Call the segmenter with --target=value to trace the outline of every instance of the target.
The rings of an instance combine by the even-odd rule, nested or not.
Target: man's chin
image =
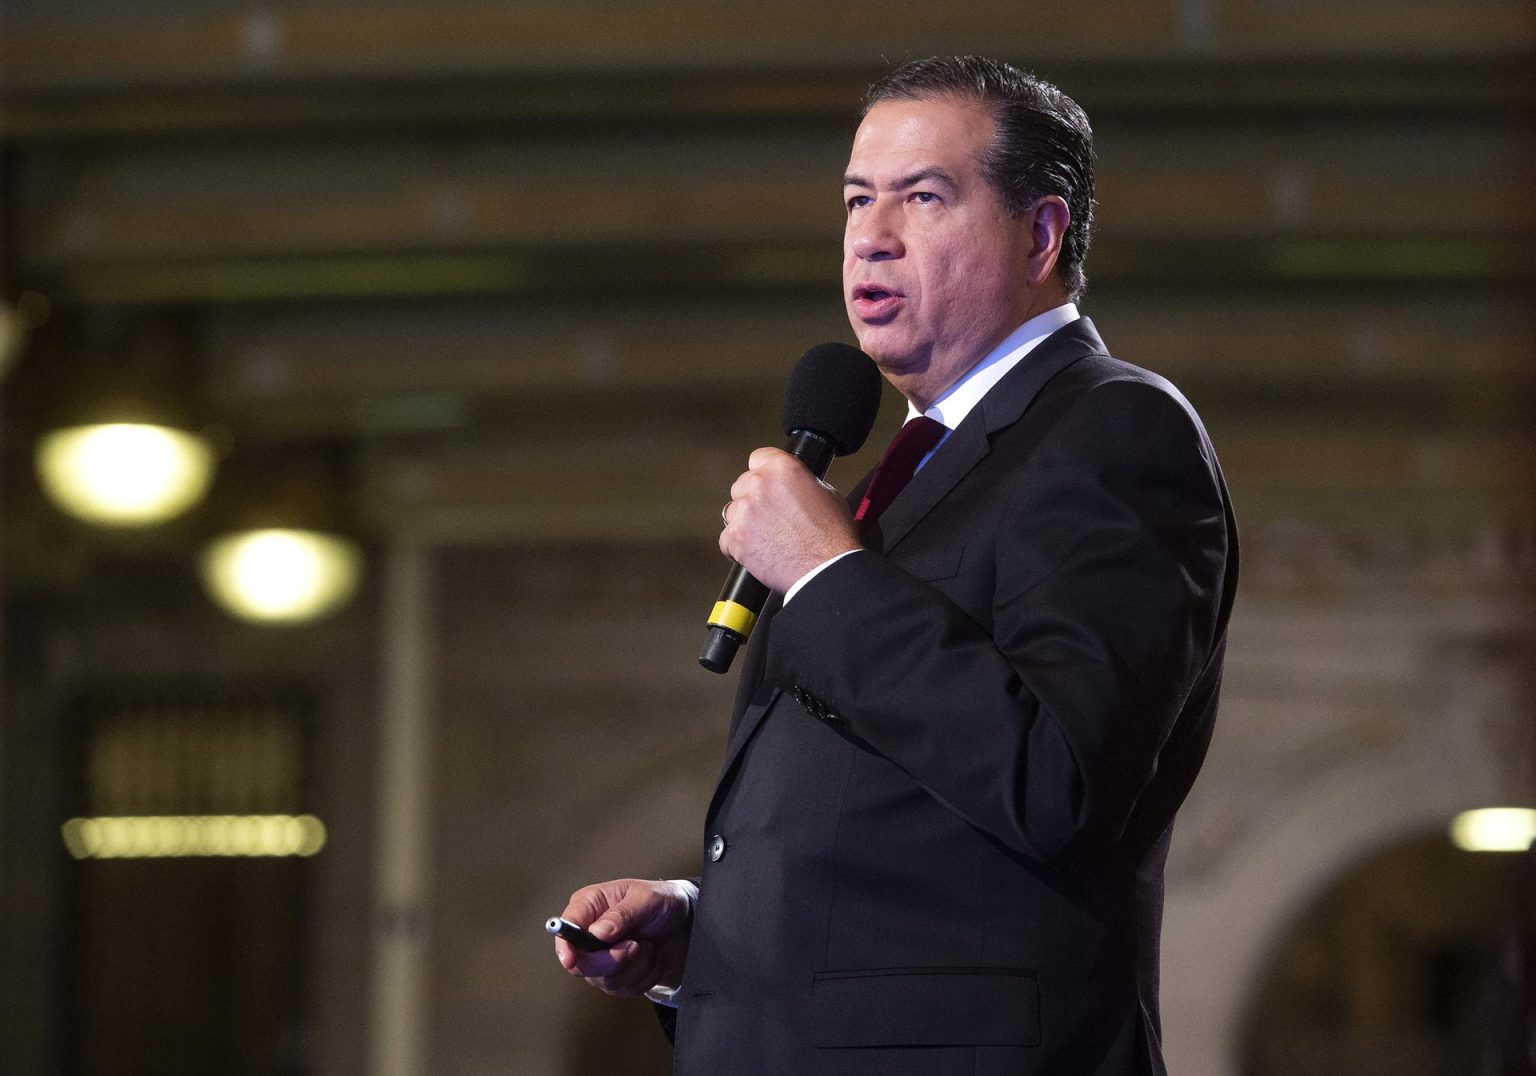
[[[925,353],[914,354],[911,350],[899,347],[883,346],[877,336],[871,335],[860,339],[861,348],[875,361],[878,368],[888,377],[901,377],[923,372],[927,365],[927,357]]]

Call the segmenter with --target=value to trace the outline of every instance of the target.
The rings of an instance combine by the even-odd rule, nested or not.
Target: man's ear
[[[1062,240],[1071,220],[1070,211],[1062,198],[1055,195],[1044,195],[1036,202],[1031,213],[1029,258],[1031,283],[1038,285],[1047,279],[1053,271],[1060,254]]]

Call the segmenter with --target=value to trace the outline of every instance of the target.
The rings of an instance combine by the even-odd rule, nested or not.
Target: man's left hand
[[[854,521],[841,495],[814,477],[801,462],[780,449],[766,447],[755,450],[749,457],[748,468],[731,486],[731,500],[723,514],[726,525],[720,534],[719,548],[772,590],[783,592],[813,568],[842,553],[862,548]]]

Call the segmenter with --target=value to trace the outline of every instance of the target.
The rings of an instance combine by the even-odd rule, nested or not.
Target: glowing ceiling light
[[[205,586],[217,603],[239,618],[261,623],[299,623],[316,619],[342,606],[353,595],[361,575],[362,557],[356,543],[335,535],[296,529],[269,529],[244,532],[217,539],[209,545],[202,556],[201,571]]]
[[[327,840],[323,822],[311,815],[216,815],[212,816],[112,816],[70,819],[60,828],[68,852],[76,859],[217,857],[262,857],[311,856],[319,853]]]
[[[200,437],[168,427],[135,423],[112,423],[64,428],[47,433],[39,442],[35,463],[41,483],[52,500],[66,512],[90,523],[128,527],[159,523],[179,515],[201,500],[207,491],[214,466],[214,452]]]
[[[1536,809],[1526,808],[1504,807],[1470,810],[1457,815],[1451,826],[1451,838],[1458,848],[1467,851],[1525,851],[1536,838]]]

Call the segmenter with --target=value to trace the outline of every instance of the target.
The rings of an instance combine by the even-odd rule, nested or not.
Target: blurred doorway
[[[74,790],[63,838],[72,857],[68,997],[64,1051],[68,1072],[82,1076],[289,1076],[307,1071],[304,1036],[303,946],[307,856],[319,850],[304,805],[307,708],[297,699],[179,692],[94,697],[80,706]]]

